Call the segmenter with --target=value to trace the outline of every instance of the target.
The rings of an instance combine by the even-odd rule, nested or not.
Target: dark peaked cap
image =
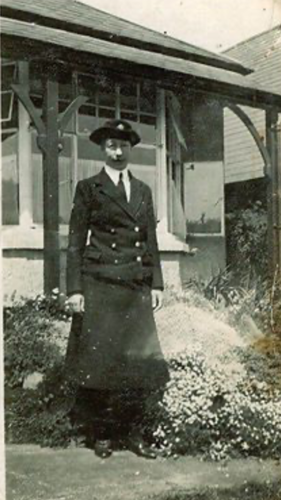
[[[105,140],[109,138],[113,138],[122,140],[126,140],[130,142],[133,147],[141,141],[140,136],[136,133],[128,122],[124,120],[114,119],[116,120],[110,120],[104,123],[104,125],[92,132],[90,136],[90,140],[99,145]]]

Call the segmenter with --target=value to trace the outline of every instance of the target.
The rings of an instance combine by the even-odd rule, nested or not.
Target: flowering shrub
[[[256,455],[261,457],[281,455],[281,391],[265,382],[257,381],[255,375],[243,372],[233,377],[229,377],[229,373],[223,365],[210,366],[202,352],[192,346],[175,358],[169,358],[170,373],[170,379],[161,402],[159,406],[153,435],[165,456],[204,452],[211,458],[217,460],[238,454],[249,455]]]
[[[216,460],[237,454],[262,456],[281,456],[281,385],[275,371],[280,369],[281,363],[275,347],[267,352],[247,345],[236,331],[223,321],[226,316],[203,297],[190,292],[169,297],[164,308],[156,316],[160,340],[170,371],[170,380],[165,389],[160,405],[151,399],[148,403],[148,417],[149,435],[153,434],[154,442],[165,456],[192,453],[203,453]],[[74,439],[79,439],[79,430],[72,427],[68,416],[76,390],[64,378],[64,354],[69,326],[69,315],[62,295],[56,292],[50,298],[42,297],[13,305],[5,310],[6,438],[13,442],[29,442],[51,446],[66,446]],[[36,371],[44,376],[34,390],[26,387],[25,380]]]

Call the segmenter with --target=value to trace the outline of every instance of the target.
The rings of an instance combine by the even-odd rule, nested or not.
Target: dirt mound
[[[235,364],[239,361],[235,355],[235,348],[242,348],[247,345],[239,333],[233,328],[218,318],[210,311],[179,302],[168,306],[159,311],[156,315],[156,322],[161,345],[165,356],[169,357],[175,354],[179,354],[186,350],[193,347],[203,353],[209,363],[214,364],[219,361],[224,361],[229,364],[232,360]]]

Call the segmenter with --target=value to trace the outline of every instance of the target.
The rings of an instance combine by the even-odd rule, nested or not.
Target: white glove
[[[83,313],[84,311],[84,296],[80,293],[76,293],[72,295],[71,295],[69,299],[67,300],[67,304],[68,304],[72,313]]]

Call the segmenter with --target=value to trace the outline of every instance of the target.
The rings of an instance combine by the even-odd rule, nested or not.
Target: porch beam
[[[157,128],[156,126],[157,133],[157,174],[158,190],[157,188],[158,198],[157,203],[158,209],[157,218],[159,222],[158,229],[160,233],[168,233],[168,180],[166,150],[167,152],[166,137],[166,101],[165,90],[161,89],[157,89]]]
[[[130,75],[132,79],[142,78],[146,75],[149,75],[149,80],[156,82],[164,88],[173,90],[177,87],[182,90],[199,92],[228,100],[246,106],[263,109],[269,108],[274,106],[281,111],[281,96],[258,89],[252,89],[250,78],[248,87],[243,87],[233,83],[231,79],[231,74],[228,82],[221,81],[213,79],[195,76],[161,68],[152,67],[148,65],[138,64],[132,62],[119,60],[117,65],[115,59],[86,52],[63,48],[52,44],[18,37],[16,44],[13,36],[2,34],[2,46],[3,56],[14,56],[19,57],[21,54],[26,57],[26,52],[28,49],[28,57],[42,59],[42,52],[45,56],[45,63],[52,63],[56,60],[59,63],[64,60],[64,65],[68,65],[72,70],[96,74],[102,71],[109,72],[113,75],[122,75],[126,74]]]

